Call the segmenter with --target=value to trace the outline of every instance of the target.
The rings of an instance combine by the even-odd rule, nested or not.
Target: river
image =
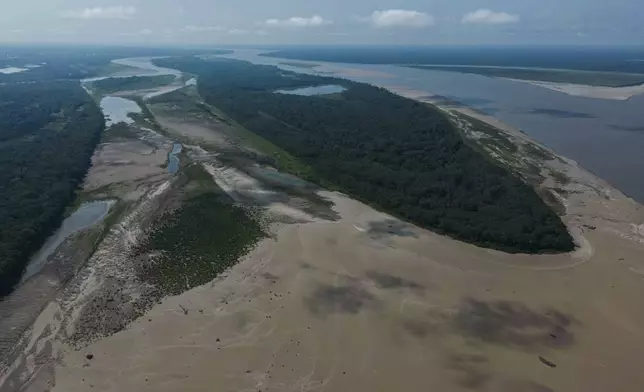
[[[22,282],[24,282],[42,270],[48,259],[64,241],[80,231],[87,229],[101,222],[107,215],[114,201],[94,201],[82,204],[77,210],[64,220],[60,228],[51,236],[47,240],[37,253],[30,261],[22,278]],[[104,96],[100,102],[100,107],[106,120],[106,127],[119,123],[133,124],[134,120],[128,116],[132,113],[141,113],[142,109],[137,103],[131,100],[115,96]],[[143,71],[113,77],[143,76],[174,75],[179,79],[182,75],[180,71],[155,66],[151,62],[151,58],[131,58],[112,61],[115,63],[132,67]],[[182,145],[175,143],[172,151],[169,155],[168,170],[172,173],[177,171],[180,163],[178,155],[181,151]],[[177,87],[170,88],[163,86],[151,93],[157,96],[177,89]],[[113,76],[91,78],[80,81],[84,85],[89,82],[108,78]]]
[[[114,201],[95,201],[82,204],[79,208],[63,221],[61,226],[46,242],[35,256],[30,261],[21,280],[24,282],[41,270],[46,263],[50,255],[68,238],[74,234],[91,227],[102,221],[107,215]]]
[[[278,65],[284,69],[298,72],[340,77],[388,88],[404,88],[423,91],[430,95],[441,95],[461,102],[471,107],[487,113],[519,129],[558,153],[577,161],[583,166],[639,202],[644,202],[644,110],[644,94],[624,101],[577,97],[521,82],[470,74],[414,69],[391,65],[346,64],[308,61],[323,66],[315,70],[287,66],[279,63],[294,61],[260,56],[261,50],[242,49],[224,57],[246,60],[258,64]]]

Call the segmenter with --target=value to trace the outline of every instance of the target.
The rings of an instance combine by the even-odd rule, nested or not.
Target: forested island
[[[199,76],[199,92],[207,103],[218,108],[244,127],[284,149],[313,168],[310,180],[320,183],[331,183],[341,190],[395,215],[432,230],[468,242],[509,252],[533,253],[570,251],[575,247],[572,239],[559,217],[546,205],[529,185],[465,144],[449,119],[438,109],[393,94],[384,89],[345,80],[286,72],[271,66],[260,66],[236,60],[216,59],[204,60],[193,57],[155,59],[158,65],[179,69]],[[276,90],[331,84],[346,87],[344,92],[327,96],[303,96],[275,93]]]
[[[0,85],[0,296],[8,294],[19,281],[31,255],[38,251],[47,238],[59,227],[66,209],[74,199],[76,189],[81,183],[91,163],[91,158],[105,125],[102,113],[78,82],[35,82],[29,83]]]
[[[91,88],[94,93],[104,95],[122,91],[150,89],[171,84],[176,78],[174,75],[161,75],[157,76],[138,76],[102,79],[91,83]]]

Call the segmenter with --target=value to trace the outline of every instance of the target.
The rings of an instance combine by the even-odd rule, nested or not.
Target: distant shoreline
[[[508,78],[500,78],[502,79],[529,84],[559,92],[573,96],[585,97],[598,99],[617,100],[624,101],[638,95],[644,94],[644,84],[621,87],[613,87],[595,86],[567,83],[548,82],[528,80]]]

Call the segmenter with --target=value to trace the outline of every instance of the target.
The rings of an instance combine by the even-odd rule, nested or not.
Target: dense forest
[[[19,280],[30,257],[60,225],[65,209],[73,200],[75,190],[82,181],[91,162],[91,157],[104,127],[104,119],[99,109],[77,82],[37,82],[9,85],[0,85],[0,295],[7,295]]]
[[[254,65],[240,61],[219,59],[207,61],[190,57],[155,60],[158,64],[199,75],[199,92],[208,103],[219,108],[245,127],[283,148],[314,168],[317,181],[330,181],[344,191],[371,204],[417,224],[471,243],[512,252],[534,253],[572,250],[574,246],[572,239],[560,219],[539,197],[532,188],[504,169],[498,166],[466,145],[448,118],[437,109],[400,97],[380,88],[344,80],[285,72],[275,67]],[[323,96],[301,96],[275,93],[274,90],[325,84],[340,84],[347,88],[341,95]]]
[[[135,76],[129,77],[109,78],[96,81],[91,83],[91,88],[95,93],[104,94],[108,94],[118,92],[134,90],[151,89],[157,87],[169,85],[175,81],[175,75],[161,75],[159,76]]]
[[[588,47],[568,46],[550,47],[482,46],[397,46],[343,46],[313,47],[296,47],[278,50],[263,54],[263,56],[297,60],[337,62],[367,64],[420,64],[521,67],[578,70],[635,73],[644,73],[644,62],[632,60],[644,58],[644,49],[640,47]]]
[[[55,46],[51,45],[39,47],[35,46],[0,46],[0,69],[14,67],[27,70],[20,72],[8,74],[0,73],[0,83],[36,81],[78,80],[104,74],[120,67],[112,65],[111,60],[131,57],[172,56],[202,54],[223,54],[231,52],[224,50],[203,50],[197,51],[189,49],[173,48],[155,48],[111,47]]]

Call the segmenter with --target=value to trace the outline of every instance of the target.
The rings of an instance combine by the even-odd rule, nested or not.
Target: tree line
[[[240,61],[220,59],[207,61],[191,57],[156,60],[159,64],[199,75],[199,91],[206,102],[219,108],[240,124],[284,149],[315,169],[316,181],[330,181],[344,191],[375,206],[416,224],[470,243],[511,252],[531,253],[569,251],[574,248],[573,240],[561,220],[541,199],[531,187],[505,169],[496,165],[464,143],[457,129],[440,110],[393,94],[384,89],[345,80],[286,72],[275,67],[255,65]],[[274,93],[278,89],[338,83],[348,89],[339,95],[323,96],[302,96]]]
[[[0,295],[7,295],[19,281],[29,259],[43,244],[48,237],[60,226],[66,207],[72,203],[76,189],[82,182],[91,162],[91,158],[105,125],[101,111],[77,82],[36,82],[0,86]]]

